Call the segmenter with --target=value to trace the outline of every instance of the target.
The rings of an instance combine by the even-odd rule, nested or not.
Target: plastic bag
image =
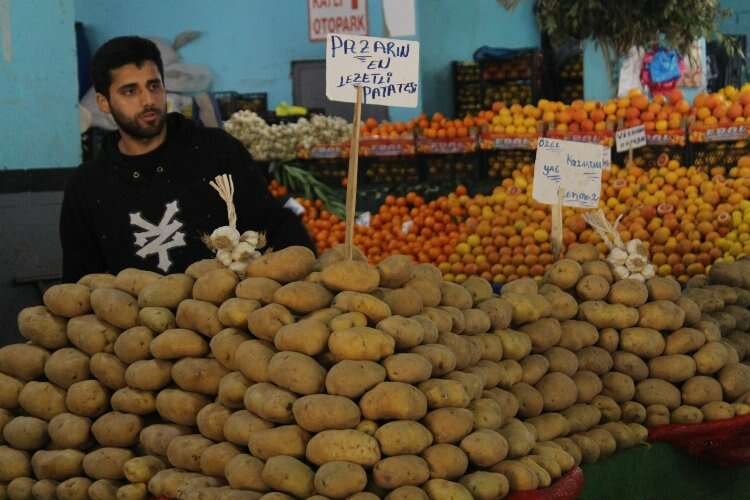
[[[619,97],[625,97],[631,89],[639,89],[643,94],[647,93],[647,89],[642,85],[641,78],[641,71],[645,52],[643,48],[632,47],[624,59],[621,66],[619,75],[618,94]]]
[[[649,65],[649,70],[652,82],[661,83],[679,79],[681,75],[680,66],[680,59],[677,53],[673,50],[669,50],[659,49],[654,55]]]
[[[724,466],[750,464],[750,414],[729,419],[695,424],[671,424],[659,426],[649,429],[649,440],[653,442],[659,441],[670,443],[692,456],[705,459]]]

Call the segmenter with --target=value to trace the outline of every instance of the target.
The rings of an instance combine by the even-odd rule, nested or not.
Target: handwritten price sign
[[[331,101],[349,102],[354,103],[356,96],[355,86],[363,86],[363,103],[368,104],[408,107],[416,107],[418,103],[419,71],[419,42],[383,38],[329,34],[327,38],[326,51],[326,95]]]
[[[561,185],[563,189],[563,205],[581,208],[596,208],[599,202],[601,190],[601,174],[605,164],[606,157],[602,146],[577,142],[546,138],[541,138],[539,142],[536,155],[533,189],[533,198],[539,202],[552,205],[557,203],[558,197],[558,189]]]
[[[618,153],[646,146],[647,142],[645,128],[644,124],[639,126],[625,129],[617,131],[615,136],[616,144],[616,148]]]

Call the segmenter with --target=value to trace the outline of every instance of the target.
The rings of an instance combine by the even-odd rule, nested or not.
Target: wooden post
[[[552,205],[551,243],[554,256],[556,261],[560,259],[563,245],[563,228],[562,205],[564,194],[564,190],[561,185],[558,189],[558,199],[556,204]]]
[[[356,89],[356,99],[354,113],[353,126],[348,171],[346,201],[346,217],[345,250],[347,259],[352,260],[353,256],[353,248],[354,226],[356,210],[357,181],[358,171],[358,156],[361,114],[363,90],[359,85]]]
[[[630,148],[628,151],[628,159],[627,166],[629,167],[633,166],[634,162],[633,157],[633,148]]]

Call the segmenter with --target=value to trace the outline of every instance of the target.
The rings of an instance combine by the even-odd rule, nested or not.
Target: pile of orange
[[[502,102],[494,102],[490,110],[482,111],[479,112],[476,120],[477,125],[482,126],[490,133],[501,135],[515,136],[527,134],[535,134],[539,131],[542,115],[541,109],[538,106],[514,104],[508,107]]]
[[[711,94],[703,93],[696,95],[692,112],[694,120],[692,127],[698,130],[744,124],[750,121],[750,84],[746,84],[739,90],[730,86],[723,89],[719,92]]]
[[[392,140],[401,139],[412,139],[414,129],[421,117],[413,119],[404,122],[400,121],[396,122],[383,121],[379,123],[375,118],[368,118],[363,124],[361,128],[361,138],[366,139],[388,139]]]
[[[556,102],[541,100],[538,105],[543,112],[542,118],[545,123],[559,133],[601,132],[613,127],[616,120],[614,110],[610,113],[598,102],[577,100],[568,105]]]
[[[679,89],[674,89],[667,95],[657,94],[651,101],[637,90],[631,90],[627,96],[609,102],[606,107],[609,112],[616,105],[615,117],[622,120],[625,129],[643,124],[647,131],[664,132],[684,129],[685,118],[690,115],[691,107]]]
[[[477,124],[474,118],[470,116],[460,119],[447,119],[441,112],[436,112],[429,119],[422,114],[418,119],[417,124],[420,134],[428,138],[433,138],[448,139],[469,137],[472,131]]]
[[[282,197],[288,195],[289,192],[287,187],[279,182],[274,178],[268,186],[270,193],[275,197]]]

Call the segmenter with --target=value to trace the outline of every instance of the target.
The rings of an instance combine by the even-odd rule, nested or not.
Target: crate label
[[[734,126],[732,127],[709,129],[705,131],[705,140],[708,142],[733,141],[747,138],[747,131],[745,126]]]
[[[616,148],[618,153],[619,153],[646,146],[646,134],[644,125],[639,125],[641,126],[632,127],[617,131],[615,135]]]

